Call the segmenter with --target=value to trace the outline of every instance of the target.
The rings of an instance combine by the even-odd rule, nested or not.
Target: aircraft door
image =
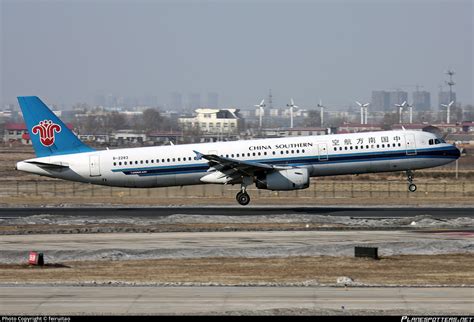
[[[405,134],[406,153],[406,155],[415,155],[417,154],[416,147],[415,135],[413,134]]]
[[[90,172],[90,176],[92,177],[97,176],[101,176],[100,169],[100,156],[98,155],[91,155],[89,158]]]
[[[319,161],[327,161],[328,159],[328,153],[327,144],[325,143],[319,143],[318,146],[318,155]]]

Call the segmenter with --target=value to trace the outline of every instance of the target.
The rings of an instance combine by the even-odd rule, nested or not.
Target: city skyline
[[[454,89],[458,102],[472,104],[473,73],[472,54],[472,1],[345,1],[285,2],[269,3],[264,1],[223,3],[183,1],[175,3],[162,1],[153,2],[25,1],[2,0],[0,4],[2,21],[0,99],[4,103],[16,103],[17,95],[37,95],[52,103],[69,105],[79,102],[93,102],[99,92],[125,97],[148,97],[162,105],[169,104],[173,92],[182,94],[181,104],[186,104],[189,95],[199,93],[201,102],[214,101],[216,94],[221,107],[250,107],[267,97],[271,88],[275,107],[284,106],[291,97],[299,106],[314,107],[321,99],[331,105],[345,107],[354,105],[355,100],[370,101],[372,91],[400,89],[413,93],[415,85],[420,85],[435,98],[441,84],[447,92],[445,72],[450,68],[456,71]],[[447,16],[456,18],[444,23]]]

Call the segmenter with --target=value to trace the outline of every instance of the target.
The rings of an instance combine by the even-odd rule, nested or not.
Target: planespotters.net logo
[[[39,134],[41,144],[47,147],[48,147],[54,144],[55,138],[55,132],[57,133],[61,132],[61,126],[52,122],[51,120],[43,120],[45,121],[40,121],[38,125],[35,125],[32,129],[32,133],[36,135],[37,134]]]

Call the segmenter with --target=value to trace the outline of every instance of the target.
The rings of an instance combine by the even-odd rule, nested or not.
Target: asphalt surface
[[[473,288],[351,288],[307,287],[98,287],[46,286],[37,287],[25,286],[0,286],[0,313],[5,314],[172,314],[203,314],[213,312],[240,311],[255,312],[283,308],[287,309],[326,310],[335,310],[341,314],[348,311],[365,310],[395,310],[401,314],[405,312],[467,314],[474,314]]]
[[[37,208],[0,208],[0,218],[7,218],[24,217],[43,214],[70,216],[96,216],[100,214],[101,216],[152,217],[163,217],[178,214],[193,215],[246,216],[285,215],[291,214],[304,215],[345,216],[356,218],[399,217],[413,217],[421,215],[427,215],[437,218],[445,218],[474,217],[474,207],[445,208],[405,207],[298,207],[272,206],[228,207],[225,206],[217,207],[210,207],[203,206],[199,207],[159,207],[127,208],[108,208],[104,207],[90,208],[52,208],[47,207]]]

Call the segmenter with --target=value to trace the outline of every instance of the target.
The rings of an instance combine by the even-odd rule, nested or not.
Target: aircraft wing
[[[265,170],[281,170],[290,168],[292,167],[276,166],[258,162],[237,160],[235,159],[223,157],[213,154],[203,154],[197,151],[193,151],[196,153],[197,159],[205,159],[209,161],[209,165],[218,171],[225,173],[233,177],[240,176],[238,175],[252,176],[255,172]]]

